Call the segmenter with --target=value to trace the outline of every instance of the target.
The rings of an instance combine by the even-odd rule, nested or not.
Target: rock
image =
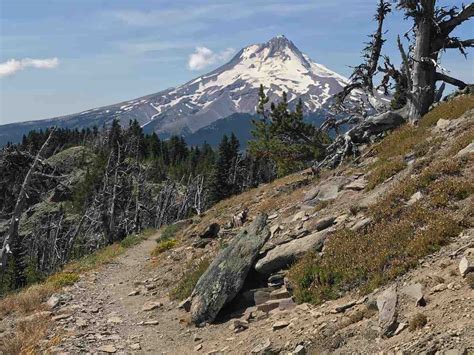
[[[439,119],[436,124],[437,128],[441,129],[445,129],[449,126],[450,122],[449,120],[443,119]]]
[[[135,296],[140,294],[140,290],[135,290],[131,292],[127,295],[130,296]]]
[[[432,288],[431,292],[434,293],[441,292],[447,289],[447,288],[446,284],[442,283],[441,283],[437,285]]]
[[[460,261],[459,266],[459,270],[461,274],[464,278],[467,274],[474,271],[474,248],[470,248],[465,251],[464,255]]]
[[[183,309],[187,312],[189,312],[191,307],[191,302],[190,298],[187,298],[179,303],[177,307],[179,309]]]
[[[346,310],[351,308],[357,304],[357,301],[351,301],[347,303],[336,307],[334,310],[334,313],[341,313],[346,311]]]
[[[48,300],[46,303],[47,306],[51,309],[53,309],[59,305],[60,299],[58,296],[53,294]]]
[[[300,344],[299,346],[298,344],[292,353],[294,355],[305,355],[306,353],[306,351],[303,345]]]
[[[286,298],[288,299],[281,299],[279,303],[278,309],[281,311],[285,311],[294,309],[295,307],[296,309],[296,303],[290,298]]]
[[[277,232],[281,230],[281,229],[280,225],[277,224],[270,227],[270,234],[271,236],[270,235],[271,239]]]
[[[133,343],[135,344],[131,344],[130,347],[131,350],[141,350],[141,346],[140,343]]]
[[[113,345],[104,345],[100,347],[97,350],[101,352],[111,353],[115,353],[117,350]]]
[[[351,228],[351,230],[356,231],[362,230],[364,228],[372,222],[372,218],[368,217],[361,220],[360,220],[354,224]]]
[[[285,288],[281,288],[270,293],[270,299],[274,300],[285,299],[290,298],[291,295],[289,293]]]
[[[76,317],[75,322],[77,327],[82,328],[83,328],[87,327],[88,323],[85,319],[80,317]]]
[[[146,321],[141,324],[146,326],[150,325],[158,325],[159,323],[159,321],[155,320],[149,320],[151,321]]]
[[[70,316],[71,318],[71,314],[67,313],[62,313],[64,314],[60,314],[52,317],[53,322],[54,321],[57,321],[69,318]]]
[[[246,220],[247,220],[248,212],[248,208],[245,208],[245,209],[236,215],[232,217],[232,223],[234,227],[242,227]]]
[[[468,145],[457,153],[456,156],[459,157],[464,156],[470,154],[474,154],[474,141]]]
[[[274,329],[272,330],[277,330],[282,329],[288,326],[289,324],[289,322],[285,321],[278,321],[274,323],[272,327]]]
[[[268,350],[269,350],[271,346],[271,342],[270,339],[266,339],[264,342],[258,345],[254,348],[251,351],[251,353],[257,354],[259,353],[263,353]]]
[[[360,191],[364,189],[367,185],[367,181],[364,179],[358,179],[344,186],[344,189],[352,190],[356,191]]]
[[[382,335],[391,336],[398,326],[397,321],[397,311],[398,295],[394,289],[388,289],[377,297],[377,305],[379,312],[379,326],[381,330]]]
[[[402,289],[402,292],[415,300],[417,306],[425,306],[426,304],[423,294],[423,287],[420,283],[416,283],[407,286]]]
[[[142,311],[150,311],[160,307],[164,305],[160,302],[156,302],[152,301],[144,304],[142,308]]]
[[[246,330],[249,326],[249,325],[248,321],[236,319],[238,320],[233,320],[229,328],[235,332],[236,333]]]
[[[401,322],[403,323],[400,323],[394,333],[394,335],[396,335],[400,334],[403,330],[407,328],[408,325],[409,324]]]
[[[273,300],[264,303],[257,306],[257,310],[260,311],[267,313],[273,310],[274,309],[279,308],[280,304],[280,301],[278,300]]]
[[[200,238],[205,239],[209,238],[212,239],[217,237],[220,230],[220,225],[217,223],[213,223],[208,226],[208,227],[204,232],[199,235]]]
[[[116,316],[114,316],[107,319],[107,323],[118,324],[124,323],[123,322],[123,321],[120,317]]]
[[[268,279],[268,286],[271,287],[275,287],[282,286],[284,283],[284,273],[278,273],[271,275]]]
[[[269,221],[277,218],[278,216],[278,214],[276,213],[274,214],[272,214],[268,216],[268,219]]]
[[[411,206],[412,205],[418,201],[422,199],[423,196],[421,192],[419,191],[415,193],[414,193],[410,198],[407,203],[407,205]]]
[[[327,229],[322,231],[316,232],[305,237],[293,240],[287,243],[279,245],[269,251],[260,259],[258,261],[255,266],[256,271],[263,274],[270,274],[274,272],[279,271],[286,267],[307,252],[311,250],[321,250],[328,235],[330,230]]]
[[[270,292],[261,290],[257,290],[253,292],[253,300],[255,305],[258,305],[267,302],[270,298]]]
[[[270,232],[266,226],[267,216],[264,214],[260,214],[249,227],[244,229],[230,241],[229,245],[217,256],[203,275],[199,279],[191,295],[191,321],[197,325],[213,321],[222,307],[233,299],[238,293],[242,287],[249,271],[256,259],[260,250],[270,236]]]
[[[195,248],[201,248],[201,249],[206,247],[207,245],[213,241],[214,240],[210,238],[206,238],[204,239],[200,239],[194,242],[193,242],[192,246]]]
[[[305,228],[311,231],[320,231],[325,229],[333,225],[335,220],[336,220],[336,217],[332,216],[328,217],[326,217],[318,219],[312,219],[306,222],[304,226],[305,226]]]
[[[201,350],[203,346],[201,345],[203,344],[199,344],[195,346],[194,349],[196,351],[197,351]]]

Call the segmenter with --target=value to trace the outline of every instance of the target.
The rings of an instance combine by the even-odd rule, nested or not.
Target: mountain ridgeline
[[[332,96],[341,91],[348,82],[346,78],[313,61],[284,36],[278,36],[265,43],[251,45],[242,49],[226,64],[209,73],[192,80],[180,86],[125,102],[51,119],[8,124],[0,126],[0,146],[10,142],[15,143],[21,141],[23,135],[32,130],[39,130],[54,126],[62,128],[77,129],[110,126],[114,120],[118,120],[123,126],[127,126],[130,120],[136,120],[143,128],[145,133],[156,133],[163,138],[178,134],[188,138],[193,145],[201,145],[208,136],[206,129],[213,130],[217,127],[224,127],[215,133],[220,137],[229,130],[224,128],[229,121],[237,118],[236,114],[255,114],[255,107],[258,101],[259,86],[263,85],[270,100],[277,102],[286,91],[290,107],[295,107],[299,99],[303,100],[305,116],[311,114],[321,117],[327,112]],[[242,138],[249,136],[247,115],[239,115],[243,118],[242,127],[234,126],[236,135]],[[349,98],[355,102],[361,99],[360,92],[354,91]]]

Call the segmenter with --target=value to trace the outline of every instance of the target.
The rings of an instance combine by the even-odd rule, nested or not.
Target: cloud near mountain
[[[59,59],[55,57],[54,58],[40,59],[25,58],[23,59],[11,59],[7,61],[0,64],[0,77],[4,77],[13,75],[27,68],[46,69],[51,69],[56,68],[59,64]]]
[[[188,65],[189,70],[200,70],[215,64],[221,62],[229,60],[235,51],[233,48],[228,48],[218,53],[216,53],[210,49],[206,47],[196,47],[195,52],[189,56]]]

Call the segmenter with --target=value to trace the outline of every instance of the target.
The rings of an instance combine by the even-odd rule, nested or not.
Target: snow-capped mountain
[[[324,112],[324,107],[330,97],[341,90],[349,82],[346,78],[313,61],[299,50],[290,40],[283,36],[277,36],[264,43],[251,45],[242,49],[226,64],[209,73],[188,82],[183,85],[130,101],[118,104],[86,111],[76,114],[48,120],[21,123],[3,126],[3,135],[8,131],[15,131],[14,126],[24,131],[41,128],[55,124],[75,128],[88,126],[108,124],[116,118],[126,125],[130,119],[137,119],[147,132],[154,131],[161,134],[187,134],[194,132],[234,113],[254,113],[258,98],[258,91],[260,84],[264,86],[271,101],[280,99],[283,92],[287,92],[290,104],[299,98],[303,100],[307,113]],[[357,91],[350,99],[357,100]],[[0,140],[5,141],[5,137],[0,133]]]

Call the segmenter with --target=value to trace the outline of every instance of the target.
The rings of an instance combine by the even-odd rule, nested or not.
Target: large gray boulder
[[[296,239],[284,244],[279,245],[269,251],[256,263],[255,268],[257,272],[264,274],[270,274],[285,268],[308,251],[317,251],[321,250],[327,237],[331,231],[331,229],[325,229],[325,230],[314,233],[302,238]]]
[[[269,238],[270,232],[266,226],[267,216],[261,213],[248,228],[244,228],[214,260],[206,271],[199,280],[191,295],[191,321],[197,325],[212,322],[224,305],[231,301],[238,293],[241,289],[244,283],[249,270],[253,266],[261,248]]]

